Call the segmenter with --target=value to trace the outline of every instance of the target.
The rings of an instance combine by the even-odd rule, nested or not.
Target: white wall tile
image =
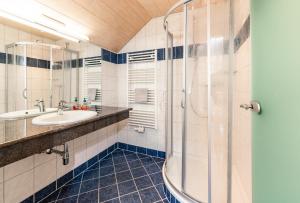
[[[4,166],[4,180],[6,181],[16,176],[32,169],[33,169],[34,163],[34,156],[31,156],[13,163],[8,165]]]
[[[11,203],[20,202],[28,197],[33,194],[33,185],[34,175],[33,170],[31,170],[14,177],[14,178],[4,182],[4,202],[7,203]]]
[[[2,183],[0,183],[0,203],[4,203],[4,184]]]
[[[56,159],[53,159],[49,161],[38,166],[34,168],[34,191],[36,192],[43,188],[51,183],[56,180]]]
[[[46,162],[48,162],[54,159],[56,159],[56,155],[53,153],[51,154],[41,153],[39,154],[35,154],[34,157],[34,167],[35,167],[42,164]]]
[[[99,142],[97,131],[90,133],[86,135],[87,137],[87,159],[89,159],[93,157],[98,154],[98,140]]]
[[[0,182],[1,184],[4,180],[4,176],[3,172],[4,170],[2,166],[0,169]]]
[[[80,165],[86,161],[87,159],[86,151],[87,152],[86,144],[82,144],[84,145],[80,145],[76,147],[74,147],[74,166],[76,167]]]

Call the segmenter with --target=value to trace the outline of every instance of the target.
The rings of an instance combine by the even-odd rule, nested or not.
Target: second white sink
[[[35,125],[65,125],[75,123],[77,122],[86,120],[93,117],[97,115],[98,114],[94,111],[88,111],[77,110],[73,111],[64,111],[62,116],[57,113],[52,113],[43,115],[36,117],[32,120],[32,123]]]
[[[40,115],[49,113],[58,111],[57,110],[57,108],[47,108],[46,107],[45,112],[40,112],[39,109],[35,109],[23,110],[11,112],[0,114],[0,120],[14,120],[27,118],[34,117]]]

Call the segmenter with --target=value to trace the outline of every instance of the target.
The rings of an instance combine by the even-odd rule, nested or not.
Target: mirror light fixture
[[[62,14],[48,7],[33,0],[0,0],[0,17],[2,17],[10,20],[36,29],[53,35],[73,41],[77,42],[82,41],[88,41],[89,39],[87,35],[87,29],[80,24],[76,22]]]

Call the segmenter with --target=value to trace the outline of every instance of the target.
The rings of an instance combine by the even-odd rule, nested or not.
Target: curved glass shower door
[[[184,80],[185,98],[184,121],[183,144],[183,154],[182,152],[183,166],[182,173],[183,177],[182,189],[184,193],[193,199],[202,202],[208,202],[208,195],[209,191],[208,186],[209,177],[208,176],[209,158],[208,149],[209,151],[208,134],[208,70],[207,66],[208,58],[206,45],[207,43],[207,6],[198,6],[202,1],[194,0],[185,6],[185,39],[184,62],[184,66],[185,76]]]
[[[176,50],[174,46],[174,39],[176,39],[178,44],[182,44],[182,31],[173,32],[167,31],[167,46],[166,52],[167,70],[167,104],[166,131],[167,135],[166,148],[167,153],[166,170],[167,177],[173,185],[177,188],[181,188],[182,174],[182,129],[182,116],[183,110],[181,107],[180,98],[182,94],[182,59],[174,59],[176,56]],[[167,30],[172,29],[175,22],[170,20],[171,26],[170,28],[168,22],[166,25]],[[170,15],[176,19],[177,14]],[[181,31],[182,29],[182,23],[180,27]]]
[[[230,148],[230,129],[230,117],[229,113],[231,104],[229,99],[230,81],[229,75],[230,69],[231,44],[229,19],[230,15],[230,1],[216,1],[186,0],[174,5],[165,18],[165,28],[167,35],[166,57],[167,61],[167,89],[168,93],[167,108],[167,117],[166,146],[167,156],[164,174],[168,181],[167,185],[171,185],[173,191],[177,191],[177,197],[183,202],[198,202],[221,203],[230,202],[230,169],[229,164]]]

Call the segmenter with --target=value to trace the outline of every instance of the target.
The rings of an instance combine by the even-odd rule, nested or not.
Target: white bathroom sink
[[[23,110],[11,112],[0,114],[0,120],[14,120],[33,117],[40,115],[49,113],[57,111],[57,108],[47,108],[46,107],[45,112],[40,112],[39,109],[35,109]]]
[[[32,120],[32,123],[36,125],[63,125],[70,124],[85,120],[93,117],[97,115],[97,112],[93,111],[88,111],[76,110],[74,111],[64,111],[62,115],[60,115],[57,113],[51,113],[43,115],[36,117]]]

